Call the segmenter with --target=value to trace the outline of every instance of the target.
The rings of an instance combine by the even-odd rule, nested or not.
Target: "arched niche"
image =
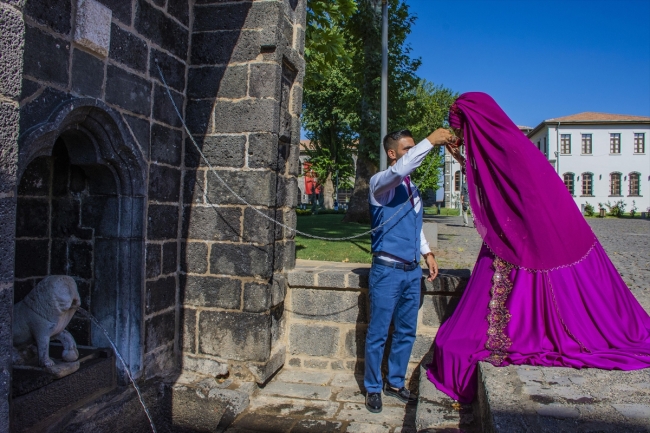
[[[16,229],[16,301],[44,276],[51,274],[65,274],[73,276],[78,283],[83,304],[105,328],[134,375],[139,376],[142,370],[143,349],[144,224],[146,204],[146,162],[120,114],[98,101],[91,99],[77,99],[63,105],[48,119],[20,136],[18,170],[19,185]],[[101,331],[77,315],[71,325],[81,342],[95,346],[109,346]],[[30,224],[29,218],[42,223]]]

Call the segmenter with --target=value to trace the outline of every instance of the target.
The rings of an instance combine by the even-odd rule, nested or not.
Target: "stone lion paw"
[[[79,358],[79,354],[77,348],[69,348],[71,349],[67,349],[62,352],[62,359],[67,362],[71,362],[75,361]]]
[[[42,362],[42,366],[46,368],[48,368],[54,366],[55,364],[53,360],[49,358],[45,358]]]

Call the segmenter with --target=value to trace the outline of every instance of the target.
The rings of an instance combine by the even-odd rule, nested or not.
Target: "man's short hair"
[[[413,137],[409,129],[402,129],[404,130],[394,131],[389,133],[384,137],[383,142],[383,146],[386,152],[391,149],[396,150],[399,140],[405,137],[413,138]]]

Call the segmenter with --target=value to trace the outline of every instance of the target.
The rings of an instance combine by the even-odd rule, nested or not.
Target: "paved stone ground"
[[[338,432],[359,433],[415,433],[415,405],[406,406],[397,400],[383,396],[384,407],[382,413],[374,414],[367,411],[364,404],[364,395],[361,391],[363,378],[349,373],[337,373],[284,369],[273,380],[252,396],[250,405],[227,431],[229,433],[250,433],[254,432],[275,433],[305,433],[309,432],[330,433]]]
[[[348,373],[332,373],[292,370],[284,368],[270,383],[253,393],[250,405],[226,432],[231,433],[269,432],[317,432],[410,433],[416,431],[416,406],[406,407],[396,400],[384,397],[385,408],[381,414],[370,414],[364,407],[362,378]],[[553,420],[573,420],[576,413],[584,413],[586,431],[600,431],[589,428],[598,424],[603,417],[613,420],[603,431],[614,431],[623,425],[635,431],[645,431],[643,426],[650,416],[648,384],[650,372],[635,373],[619,372],[615,375],[600,370],[544,369],[524,366],[508,368],[514,370],[490,368],[483,383],[502,384],[500,388],[493,388],[492,395],[506,399],[503,407],[517,406],[517,400],[512,400],[515,390],[519,398],[531,402],[528,424],[519,424],[513,429],[500,429],[497,431],[571,431],[571,424],[560,425]],[[588,221],[624,279],[646,310],[650,312],[650,220],[590,219]],[[462,226],[462,217],[435,217],[438,223],[439,243],[436,253],[441,268],[454,269],[472,268],[482,242],[474,228]],[[432,387],[427,393],[440,421],[438,428],[425,431],[454,432],[468,432],[479,431],[477,408],[459,407]],[[499,380],[498,376],[509,376],[514,380]],[[530,429],[516,430],[527,425]],[[571,405],[581,403],[580,409]]]
[[[588,222],[626,283],[646,310],[650,312],[650,220],[633,219],[593,218],[587,218]],[[474,263],[482,244],[482,240],[474,228],[462,226],[462,217],[436,217],[435,220],[438,224],[438,247],[435,251],[440,267],[455,269],[462,268],[473,269]]]

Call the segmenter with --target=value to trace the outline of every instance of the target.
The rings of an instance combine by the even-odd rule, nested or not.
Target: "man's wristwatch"
[[[423,256],[426,262],[427,257],[430,255],[435,259],[435,255],[431,252],[429,252],[423,255]]]

